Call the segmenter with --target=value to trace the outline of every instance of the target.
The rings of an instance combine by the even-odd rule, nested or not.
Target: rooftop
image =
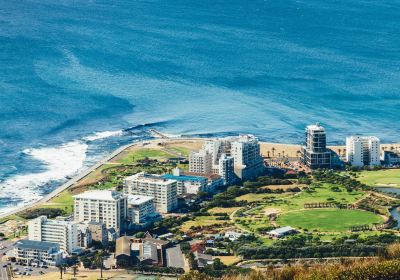
[[[193,176],[183,175],[177,176],[170,174],[166,174],[162,176],[163,178],[168,179],[180,181],[196,181],[200,182],[208,179],[206,177],[198,176]]]
[[[59,250],[59,245],[56,243],[40,241],[28,240],[20,240],[15,243],[15,247],[19,248],[30,249],[34,249],[38,250],[49,251],[55,248],[55,249]]]
[[[100,200],[112,201],[116,201],[124,197],[124,194],[121,193],[116,191],[110,190],[95,190],[91,191],[87,191],[83,193],[73,196],[75,198],[85,199]]]
[[[294,230],[295,229],[290,226],[286,226],[284,227],[278,228],[270,231],[269,233],[281,235],[282,234],[286,234],[284,233],[290,232]]]
[[[138,195],[128,195],[128,196],[127,200],[128,204],[135,205],[139,205],[149,201],[152,201],[153,199],[154,198],[150,196]]]
[[[177,181],[174,180],[166,179],[159,175],[147,174],[143,172],[127,177],[125,180],[130,181],[139,181],[149,183],[155,183],[159,184],[168,185]]]

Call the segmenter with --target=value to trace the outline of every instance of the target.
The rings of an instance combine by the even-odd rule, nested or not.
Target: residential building
[[[17,262],[21,262],[26,264],[30,264],[37,263],[37,264],[42,263],[49,266],[56,266],[62,263],[63,259],[63,253],[60,249],[59,244],[50,242],[39,241],[31,240],[20,240],[15,243],[13,251]]]
[[[269,231],[268,234],[269,236],[275,238],[280,238],[288,235],[293,234],[297,232],[295,229],[290,226],[287,226],[279,228]]]
[[[185,177],[186,176],[203,177],[207,179],[207,183],[206,192],[213,193],[218,192],[219,190],[224,184],[225,183],[223,178],[219,175],[211,173],[200,173],[188,172],[184,172]]]
[[[139,225],[141,224],[146,225],[151,223],[155,218],[159,216],[155,209],[154,198],[150,196],[138,195],[128,195],[127,199],[128,211],[128,219],[131,223]]]
[[[311,125],[307,126],[305,131],[306,137],[306,144],[302,148],[302,162],[306,165],[312,169],[325,168],[331,168],[331,152],[326,146],[326,135],[325,128],[318,123],[315,125]]]
[[[49,219],[45,216],[41,216],[28,222],[28,236],[29,240],[49,242],[56,243],[60,245],[60,249],[70,254],[80,248],[80,231],[78,228],[78,223],[73,221],[53,220]]]
[[[352,136],[346,138],[346,158],[347,162],[353,166],[360,167],[365,165],[370,166],[380,166],[380,141],[377,137],[373,136],[368,136],[364,137],[360,136]]]
[[[74,219],[81,222],[85,221],[89,222],[92,221],[104,223],[108,229],[114,228],[118,236],[119,235],[126,219],[127,219],[127,196],[117,191],[109,190],[95,190],[93,191],[88,191],[74,196]]]
[[[383,151],[382,158],[383,161],[385,166],[396,166],[400,165],[400,151],[396,150],[392,150],[390,151]]]
[[[176,209],[177,205],[177,180],[166,179],[160,176],[156,175],[152,175],[142,172],[129,177],[125,178],[124,183],[124,193],[132,195],[141,195],[153,197],[156,210],[161,213],[168,213]]]
[[[204,150],[200,150],[199,152],[191,152],[189,156],[189,172],[200,173],[211,173],[212,171],[212,156],[209,152]]]
[[[177,168],[173,169],[173,174],[166,174],[162,176],[165,179],[176,180],[177,182],[177,195],[192,194],[196,194],[199,192],[206,192],[207,190],[207,185],[208,181],[206,177],[198,176],[190,176],[184,175],[184,173],[181,169]]]
[[[234,170],[234,158],[232,157],[227,156],[226,154],[222,154],[219,160],[218,168],[218,172],[221,177],[223,178],[225,186],[226,185],[228,185],[232,183],[236,180],[236,176]]]
[[[138,238],[125,236],[121,237],[116,240],[116,246],[115,257],[117,261],[117,265],[121,267],[128,266],[133,264],[142,263],[150,265],[165,266],[165,251],[170,242],[158,239],[154,239],[150,234],[146,234],[146,238]]]
[[[206,140],[201,150],[197,153],[193,153],[193,161],[189,160],[189,171],[196,173],[210,173],[218,174],[229,179],[231,175],[232,161],[233,158],[233,170],[237,177],[244,180],[251,179],[261,174],[264,170],[264,166],[260,151],[260,146],[257,138],[252,135],[240,135],[236,137],[230,137],[219,139],[214,139]]]
[[[101,242],[104,246],[108,246],[108,233],[107,228],[105,224],[101,222],[91,221],[90,221],[86,223],[90,232],[92,241],[94,241]]]

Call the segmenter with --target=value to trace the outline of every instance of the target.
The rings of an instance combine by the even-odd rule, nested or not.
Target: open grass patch
[[[280,197],[283,195],[271,193],[263,193],[259,194],[253,193],[249,193],[235,198],[236,201],[240,201],[255,202],[261,202],[268,198],[276,197]]]
[[[276,222],[281,226],[291,226],[295,228],[299,228],[311,230],[317,230],[327,232],[341,232],[348,231],[351,226],[371,225],[374,223],[381,223],[385,220],[380,216],[366,211],[342,209],[314,209],[310,210],[304,210],[288,212],[279,216]]]
[[[67,214],[72,214],[73,210],[74,201],[72,193],[68,190],[65,190],[55,197],[50,200],[44,204],[39,207],[42,208],[58,208],[62,210]]]
[[[160,150],[154,149],[144,148],[146,149],[141,149],[128,152],[125,156],[118,160],[119,163],[128,164],[133,163],[146,158],[152,159],[163,160],[170,158],[175,156],[168,153]]]
[[[236,207],[224,208],[220,207],[217,207],[210,209],[207,211],[211,214],[218,214],[225,213],[229,215],[236,211],[237,210],[241,208],[242,207]]]
[[[218,217],[214,216],[198,216],[200,217],[196,217],[194,220],[185,222],[182,226],[181,228],[183,231],[187,231],[190,230],[191,227],[198,227],[215,225],[216,226],[220,226],[225,223],[233,223],[229,220],[219,220],[215,219]]]
[[[357,173],[358,177],[356,179],[365,184],[374,187],[400,187],[400,169],[387,169],[385,170],[367,171],[363,171],[359,173]]]

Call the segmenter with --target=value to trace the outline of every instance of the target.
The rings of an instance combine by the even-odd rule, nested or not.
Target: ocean
[[[37,200],[74,174],[95,162],[112,150],[126,143],[151,137],[147,132],[150,127],[172,135],[220,136],[251,132],[264,141],[302,143],[305,125],[319,121],[326,127],[330,144],[342,144],[347,134],[369,134],[378,136],[385,142],[398,142],[400,129],[399,117],[400,107],[400,4],[395,1],[348,0],[264,1],[122,0],[0,0],[0,214]]]

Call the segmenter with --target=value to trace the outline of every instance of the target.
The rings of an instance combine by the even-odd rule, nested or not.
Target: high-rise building
[[[324,128],[318,123],[315,125],[311,125],[307,126],[305,131],[306,137],[306,144],[302,148],[302,162],[312,169],[323,168],[331,168],[331,151],[327,149],[326,144],[326,133]]]
[[[207,151],[203,150],[198,151],[200,152],[191,152],[189,156],[189,172],[200,173],[211,173],[212,171],[212,154]]]
[[[100,242],[105,246],[109,245],[108,244],[108,233],[106,225],[104,223],[93,221],[89,221],[91,222],[87,222],[87,225],[91,235],[91,239],[94,241]]]
[[[130,222],[137,224],[143,224],[149,221],[153,220],[157,213],[155,210],[154,202],[154,198],[149,196],[139,195],[128,195],[127,201],[128,203],[128,217]]]
[[[166,179],[161,176],[148,174],[142,172],[125,178],[124,183],[124,193],[131,195],[141,195],[153,197],[156,210],[161,213],[167,213],[173,211],[177,206],[177,180]]]
[[[96,190],[94,191],[88,191],[74,196],[74,219],[77,221],[92,221],[104,223],[108,229],[113,228],[117,233],[119,235],[126,219],[127,219],[127,196],[117,191],[107,190]]]
[[[232,157],[227,156],[226,154],[222,154],[219,160],[218,171],[219,169],[219,174],[224,180],[225,185],[228,185],[235,181],[234,165],[234,158]]]
[[[50,242],[59,244],[61,250],[64,250],[65,252],[72,253],[80,247],[80,237],[79,239],[80,232],[77,222],[70,221],[56,220],[50,220],[45,216],[41,216],[28,222],[28,239],[38,241]]]
[[[373,136],[367,136],[365,137],[357,136],[346,137],[346,158],[347,162],[354,166],[361,167],[365,165],[370,166],[380,166],[380,141],[377,137]]]
[[[250,179],[256,177],[261,174],[264,169],[263,160],[260,153],[260,146],[257,138],[252,135],[239,135],[241,136],[206,140],[202,149],[197,153],[192,153],[189,162],[189,171],[195,173],[202,173],[227,174],[229,176],[234,172],[236,176],[244,180]],[[226,169],[220,170],[221,165]],[[231,163],[231,156],[233,159],[233,166]],[[222,162],[219,161],[222,157],[224,158]],[[228,169],[233,167],[233,170]]]
[[[257,177],[262,173],[264,169],[263,160],[260,153],[260,146],[257,138],[252,135],[241,135],[238,137],[236,137],[231,140],[230,156],[233,157],[234,161],[235,174],[243,180],[251,179]]]

